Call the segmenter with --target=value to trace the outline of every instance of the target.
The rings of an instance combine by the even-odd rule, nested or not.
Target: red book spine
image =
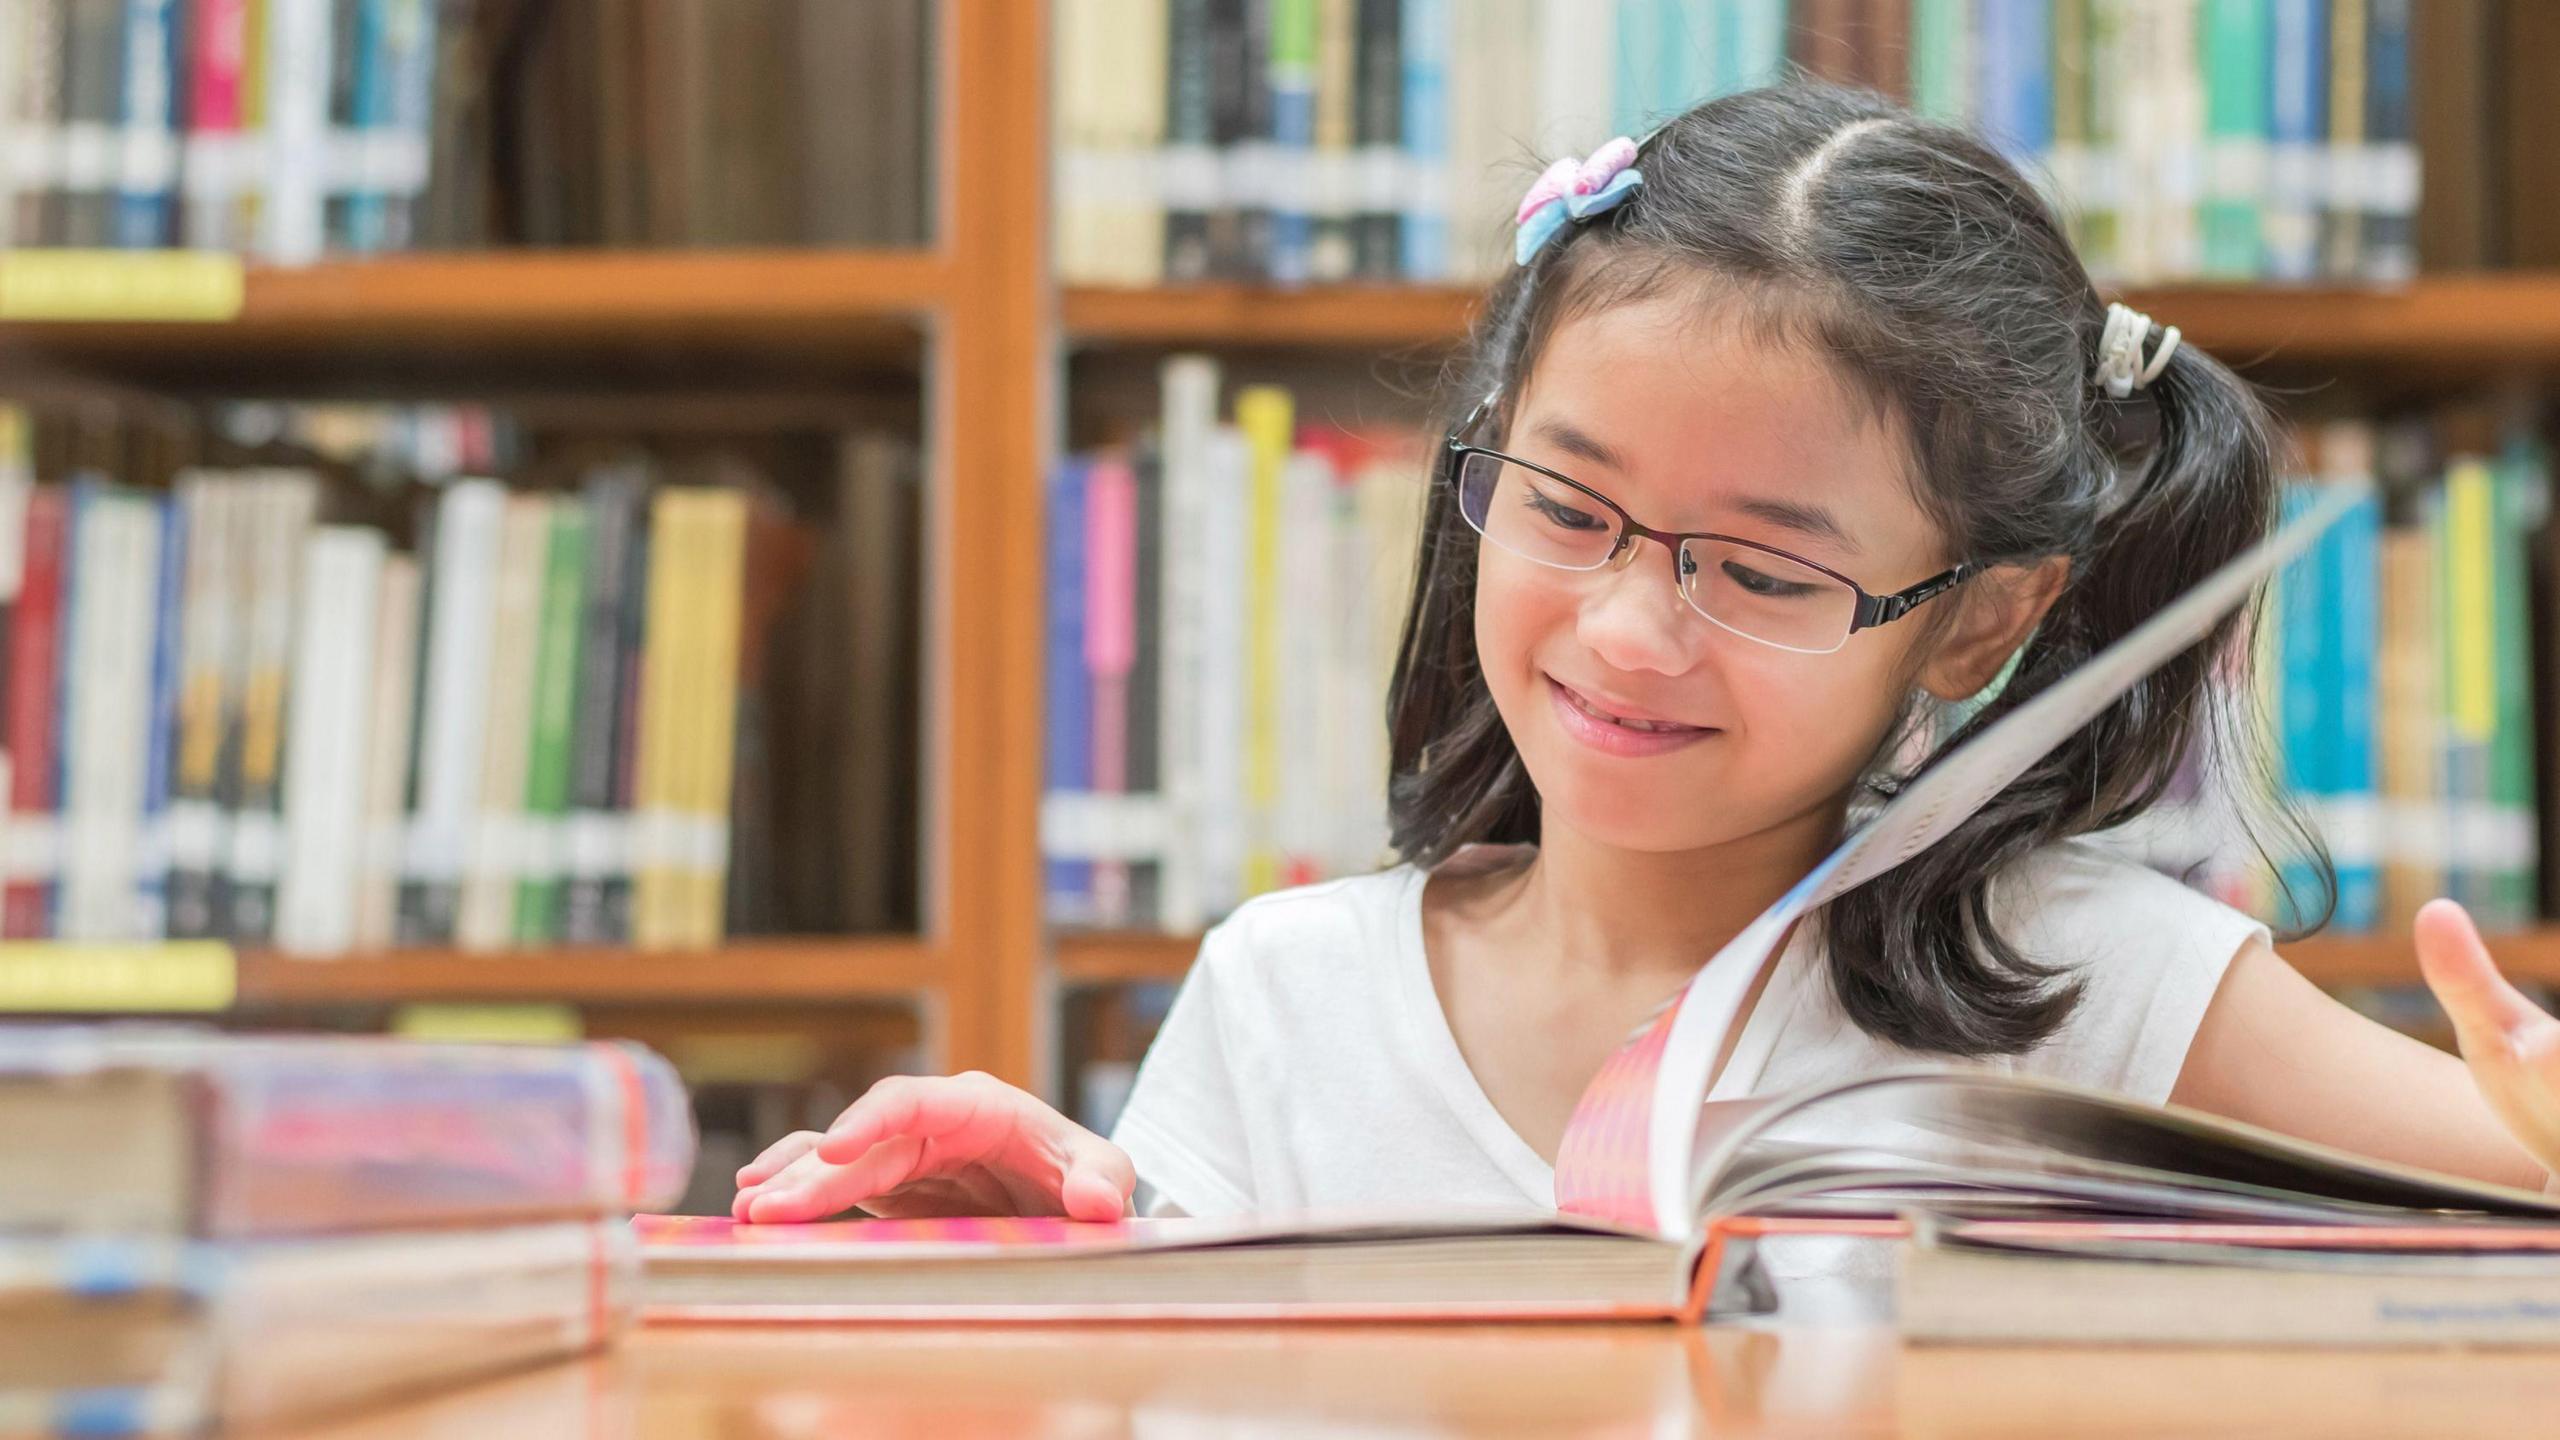
[[[11,939],[48,938],[52,867],[36,863],[53,852],[57,818],[57,706],[58,656],[69,499],[63,490],[45,486],[30,494],[25,520],[25,555],[20,596],[10,618],[6,726],[11,765],[9,803],[12,852],[5,891],[0,891],[0,934]]]

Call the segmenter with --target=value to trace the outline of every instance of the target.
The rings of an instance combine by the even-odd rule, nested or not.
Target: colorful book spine
[[[167,816],[168,878],[166,933],[172,938],[212,938],[219,934],[218,891],[225,842],[221,784],[227,718],[232,712],[231,686],[235,639],[229,593],[239,507],[239,486],[208,471],[182,474],[176,486],[181,528],[188,534],[174,774]]]
[[[1275,888],[1281,871],[1274,823],[1280,794],[1280,708],[1285,678],[1281,666],[1281,635],[1292,600],[1283,590],[1280,566],[1284,516],[1284,474],[1294,439],[1294,399],[1290,392],[1275,385],[1246,386],[1236,397],[1236,421],[1249,447],[1252,468],[1247,497],[1250,545],[1246,574],[1245,701],[1246,729],[1244,738],[1245,820],[1248,847],[1245,880],[1248,894]]]
[[[241,651],[241,710],[220,898],[222,935],[244,945],[261,945],[271,939],[282,842],[280,798],[284,722],[297,595],[298,561],[317,506],[318,479],[305,471],[274,470],[265,472],[249,493],[245,534],[235,531],[235,543],[245,540],[245,610],[245,636]]]
[[[1211,0],[1168,0],[1166,146],[1161,158],[1165,209],[1163,275],[1169,283],[1201,282],[1212,274],[1211,216],[1220,206],[1220,170],[1215,131],[1215,94],[1219,78],[1214,61]]]
[[[1270,259],[1266,278],[1281,286],[1303,284],[1311,277],[1314,225],[1310,177],[1315,141],[1317,15],[1314,0],[1266,0],[1269,24],[1268,57],[1270,132],[1267,170],[1270,207]]]
[[[555,505],[551,496],[518,492],[507,497],[495,583],[496,628],[487,681],[487,708],[474,830],[464,874],[455,941],[466,950],[497,950],[509,945],[516,932],[515,909],[526,858],[525,796],[533,729],[535,670],[543,624],[544,581],[551,551]]]
[[[1447,164],[1450,145],[1448,87],[1451,29],[1450,0],[1405,0],[1400,38],[1402,65],[1404,138],[1406,165],[1400,258],[1403,278],[1426,283],[1450,278],[1451,240]]]
[[[2315,822],[2327,791],[2326,723],[2324,713],[2322,643],[2327,596],[2327,542],[2325,538],[2281,574],[2277,582],[2277,734],[2283,785],[2311,811]],[[2322,912],[2326,886],[2314,856],[2290,854],[2278,857],[2279,922],[2290,929],[2307,925]],[[2288,522],[2311,507],[2318,496],[2309,486],[2297,483],[2287,488],[2282,509]]]
[[[2269,0],[2205,0],[2203,12],[2203,53],[2205,66],[2207,177],[2201,218],[2204,272],[2213,278],[2246,279],[2262,272],[2262,205],[2267,183],[2269,138],[2268,85],[2272,17]]]
[[[579,645],[575,734],[570,750],[570,797],[564,839],[566,870],[560,937],[573,943],[597,944],[620,940],[607,894],[619,882],[627,892],[627,812],[616,802],[617,776],[632,737],[624,724],[624,693],[630,682],[622,634],[627,612],[634,611],[634,581],[643,477],[636,469],[616,467],[590,476],[581,493],[590,531]]]
[[[2420,164],[2415,135],[2411,77],[2413,0],[2366,0],[2367,50],[2363,150],[2354,160],[2358,192],[2360,277],[2382,284],[2404,283],[2415,277],[2418,265],[2416,230],[2420,183]]]
[[[2350,932],[2370,931],[2379,923],[2384,836],[2380,825],[2375,749],[2376,688],[2380,622],[2377,610],[2381,531],[2380,499],[2372,487],[2372,444],[2369,426],[2351,424],[2329,427],[2321,444],[2325,484],[2359,489],[2364,498],[2332,528],[2336,562],[2324,577],[2330,584],[2325,629],[2331,676],[2327,723],[2331,765],[2324,797],[2324,827],[2338,875],[2336,926]]]
[[[1085,671],[1090,715],[1086,772],[1089,790],[1105,803],[1128,792],[1128,740],[1131,669],[1135,661],[1137,554],[1135,475],[1126,457],[1115,455],[1096,460],[1087,468],[1083,534],[1081,663]],[[1094,862],[1089,871],[1094,923],[1115,928],[1128,925],[1131,917],[1130,872],[1126,859],[1115,856]]]
[[[2495,816],[2494,862],[2488,889],[2495,919],[2508,926],[2528,926],[2539,913],[2539,856],[2536,823],[2533,604],[2528,543],[2547,518],[2549,477],[2540,445],[2526,433],[2513,435],[2492,465],[2498,559],[2493,584],[2496,724],[2490,759],[2489,802]]]
[[[170,935],[170,815],[177,744],[189,538],[186,526],[189,511],[182,501],[173,499],[161,505],[162,525],[151,628],[150,693],[144,754],[143,816],[137,865],[135,933],[154,939]]]
[[[679,942],[698,949],[718,946],[727,935],[725,904],[735,766],[748,516],[746,495],[734,489],[709,489],[699,495],[699,537],[694,596],[686,609],[696,628],[697,668],[687,695],[696,714],[688,787],[683,801],[686,821],[681,865],[687,892],[686,923]]]
[[[1045,845],[1051,852],[1073,854],[1086,848],[1075,836],[1085,795],[1092,789],[1092,672],[1087,663],[1087,505],[1091,468],[1084,460],[1068,460],[1052,472],[1047,501],[1047,630],[1044,721],[1049,799],[1044,804]],[[1044,867],[1044,904],[1050,917],[1064,923],[1088,923],[1093,913],[1092,862],[1080,858],[1050,859]]]
[[[2467,455],[2451,461],[2445,476],[2445,548],[2441,572],[2445,589],[2443,653],[2446,677],[2445,791],[2450,813],[2450,890],[2455,898],[2485,915],[2495,911],[2492,877],[2498,865],[2498,823],[2491,797],[2490,757],[2498,724],[2496,605],[2500,559],[2494,472],[2486,460]]]
[[[555,508],[540,608],[540,635],[533,677],[532,734],[524,800],[524,865],[516,906],[514,937],[519,944],[542,945],[564,938],[561,912],[566,874],[565,833],[572,786],[571,749],[579,708],[586,573],[590,563],[591,536],[588,512],[576,501],[561,501]]]
[[[2268,109],[2270,160],[2262,226],[2266,277],[2285,282],[2315,278],[2320,268],[2320,234],[2328,95],[2328,0],[2270,0]]]
[[[171,239],[177,174],[178,68],[181,62],[181,9],[175,0],[126,0],[123,58],[122,128],[119,138],[117,208],[114,241],[119,248],[157,248]]]

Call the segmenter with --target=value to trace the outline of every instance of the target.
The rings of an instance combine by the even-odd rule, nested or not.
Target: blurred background
[[[2441,1042],[2405,939],[2409,911],[2439,891],[2472,903],[2521,980],[2558,982],[2554,611],[2546,396],[2560,351],[2560,149],[2534,80],[2560,72],[2560,8],[2525,0],[329,0],[325,0],[10,0],[0,7],[0,669],[0,1006],[33,1014],[212,1014],[228,1025],[476,1037],[632,1036],[683,1070],[706,1134],[692,1206],[722,1208],[730,1171],[770,1137],[825,1120],[882,1073],[986,1067],[1106,1127],[1203,928],[1249,894],[1382,863],[1385,677],[1408,574],[1440,367],[1508,250],[1512,204],[1542,164],[1707,97],[1803,72],[1871,87],[1986,134],[2048,189],[2100,283],[2264,385],[2289,424],[2294,487],[2353,486],[2363,502],[2278,588],[2258,629],[2272,774],[2314,817],[2341,870],[2335,919],[2286,953],[2360,1007]],[[2199,773],[2162,817],[2115,841],[2237,905],[2300,923],[2307,861],[2238,847]]]

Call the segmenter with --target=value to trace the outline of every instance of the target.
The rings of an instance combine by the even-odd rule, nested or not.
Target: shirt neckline
[[[1446,1103],[1489,1159],[1527,1196],[1544,1209],[1554,1207],[1555,1169],[1516,1131],[1489,1098],[1457,1042],[1430,971],[1425,943],[1422,900],[1432,872],[1410,865],[1399,901],[1396,991],[1403,1027]],[[1791,1011],[1814,916],[1792,929],[1733,1050],[1706,1097],[1711,1102],[1745,1097],[1753,1092],[1773,1053],[1785,1013]]]
[[[1424,939],[1422,899],[1431,872],[1411,865],[1399,903],[1396,989],[1404,1031],[1447,1104],[1486,1156],[1533,1203],[1545,1210],[1555,1208],[1554,1169],[1507,1121],[1489,1099],[1457,1043],[1429,969]]]

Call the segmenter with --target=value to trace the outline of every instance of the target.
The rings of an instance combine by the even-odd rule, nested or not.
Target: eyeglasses
[[[1778,649],[1819,655],[1839,650],[1855,632],[1893,622],[1969,577],[1978,567],[1965,562],[1897,593],[1876,596],[1827,566],[1754,541],[1719,534],[1662,532],[1640,524],[1605,495],[1556,471],[1463,441],[1493,402],[1488,398],[1446,440],[1442,470],[1455,486],[1461,514],[1478,533],[1504,551],[1546,566],[1575,572],[1628,564],[1638,538],[1658,540],[1673,558],[1676,589],[1693,610],[1724,630]]]

